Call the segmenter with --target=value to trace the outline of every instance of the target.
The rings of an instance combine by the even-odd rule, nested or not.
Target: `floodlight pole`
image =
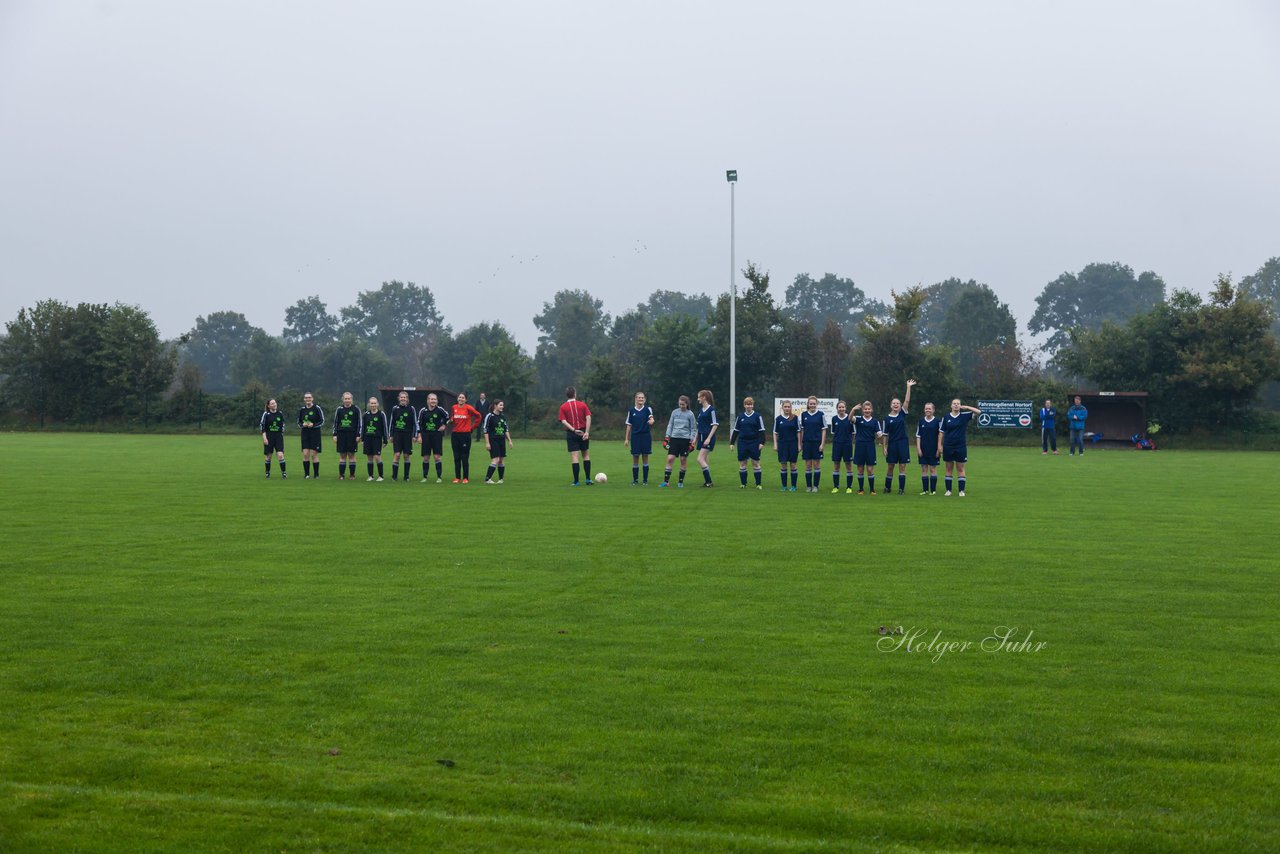
[[[731,189],[730,222],[730,256],[729,273],[730,295],[730,346],[729,419],[731,426],[734,422],[736,409],[736,294],[735,259],[735,190],[737,178],[737,170],[727,170],[726,177]]]

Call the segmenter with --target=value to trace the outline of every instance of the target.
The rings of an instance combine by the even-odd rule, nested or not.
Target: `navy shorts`
[[[580,451],[585,452],[589,451],[589,439],[583,439],[581,435],[575,432],[570,431],[566,431],[566,438],[567,450],[572,453]]]
[[[431,431],[425,431],[421,433],[422,454],[424,458],[430,453],[438,456],[443,454],[443,433],[433,430]]]
[[[639,434],[633,433],[630,441],[631,454],[634,456],[646,456],[652,454],[652,434],[648,432]]]
[[[935,467],[939,464],[939,458],[936,453],[930,454],[926,453],[922,453],[919,458],[919,462],[922,467],[930,466]]]
[[[802,458],[807,461],[812,460],[817,460],[821,459],[822,454],[820,441],[804,441],[802,444]]]
[[[696,447],[700,450],[704,448],[709,451],[713,451],[716,443],[716,437],[712,435],[708,444],[707,440],[707,436],[700,433],[697,439],[697,443]]]
[[[358,445],[358,438],[356,433],[350,432],[342,432],[335,434],[336,439],[337,451],[340,454],[352,454],[356,453]]]
[[[796,442],[785,441],[779,443],[777,451],[778,462],[782,464],[793,464],[797,462],[798,456],[798,448]]]
[[[381,453],[383,446],[383,439],[381,435],[363,435],[362,442],[363,454],[367,456],[375,456]]]
[[[393,451],[396,453],[406,454],[411,456],[413,452],[413,434],[406,431],[395,431],[393,434]]]
[[[886,462],[890,465],[905,463],[910,463],[909,444],[905,441],[899,441],[888,445],[886,455]]]
[[[956,449],[951,449],[944,447],[942,456],[943,462],[963,463],[967,462],[967,448],[963,447]]]
[[[876,447],[875,443],[856,443],[854,451],[854,464],[858,466],[875,466],[877,461]]]
[[[282,433],[267,433],[264,445],[264,454],[268,454],[273,451],[284,452],[284,437]]]
[[[759,462],[761,454],[761,445],[758,441],[744,442],[739,439],[737,457],[740,463],[749,459]]]
[[[852,461],[853,457],[853,447],[852,443],[844,442],[837,442],[832,444],[832,459],[833,463],[838,464],[842,462],[848,463]]]

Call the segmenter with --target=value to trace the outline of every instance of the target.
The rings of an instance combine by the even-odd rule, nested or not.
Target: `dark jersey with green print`
[[[417,420],[415,408],[411,405],[402,406],[397,403],[391,410],[390,418],[392,431],[403,433],[408,432],[411,436],[417,433]]]
[[[283,434],[284,430],[285,421],[283,413],[278,410],[274,412],[264,411],[260,420],[260,428],[259,432],[269,434]]]
[[[333,436],[340,433],[351,434],[358,434],[361,429],[361,412],[356,406],[341,406],[334,412],[333,427]]]
[[[433,408],[423,407],[419,413],[418,420],[419,432],[443,432],[451,422],[451,414],[445,409],[438,405]]]
[[[502,414],[490,412],[485,418],[484,425],[484,431],[487,435],[498,438],[505,438],[508,432],[508,426],[504,416]]]
[[[365,409],[362,418],[362,435],[367,436],[380,436],[383,442],[389,441],[389,420],[385,411],[381,410],[375,413]]]

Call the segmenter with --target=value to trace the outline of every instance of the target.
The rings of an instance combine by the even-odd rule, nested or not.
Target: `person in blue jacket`
[[[1073,457],[1078,446],[1080,455],[1084,455],[1084,441],[1085,425],[1089,410],[1081,404],[1081,398],[1078,394],[1074,399],[1074,404],[1069,408],[1067,413],[1070,431],[1070,447],[1069,454]]]
[[[1042,448],[1042,455],[1047,455],[1051,448],[1054,455],[1058,454],[1055,431],[1057,411],[1050,399],[1046,399],[1039,413],[1041,424]]]

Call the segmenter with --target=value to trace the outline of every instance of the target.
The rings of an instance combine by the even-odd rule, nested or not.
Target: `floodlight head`
[[[726,174],[726,178],[728,182],[733,183],[737,181],[737,170],[727,170]]]

